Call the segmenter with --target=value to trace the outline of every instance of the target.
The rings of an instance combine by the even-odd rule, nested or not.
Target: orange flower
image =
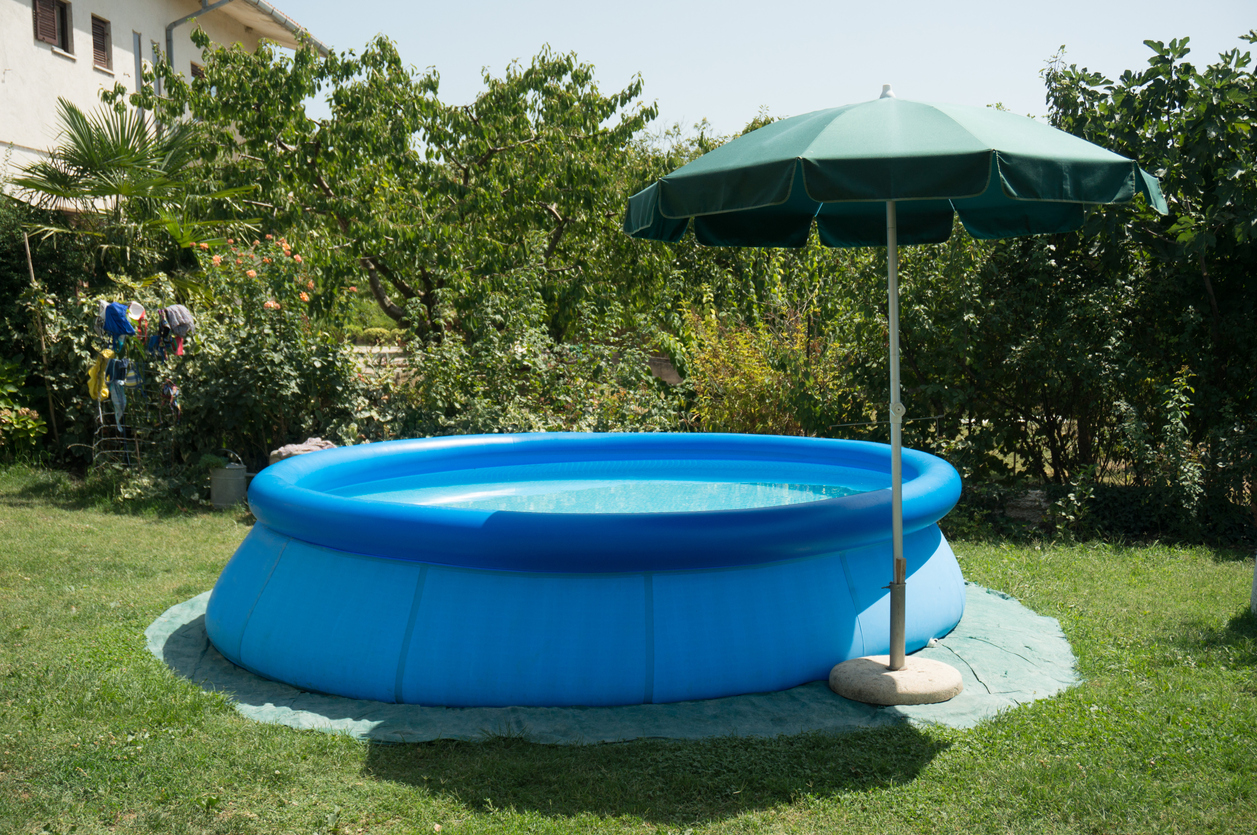
[[[271,263],[271,259],[267,257],[262,257],[262,262],[267,264]]]
[[[199,248],[203,251],[205,251],[209,249],[209,247],[208,243],[203,242],[199,244]]]
[[[353,293],[357,293],[358,291],[356,286],[349,286],[348,288],[349,292]]]
[[[280,307],[279,303],[272,299],[264,303],[263,307],[267,309],[279,309]]]
[[[241,258],[237,257],[235,260],[236,265],[240,265],[243,263]]]
[[[250,278],[256,278],[257,274],[255,270],[246,270],[246,276]]]
[[[299,298],[304,302],[309,302],[311,297],[305,292],[303,291],[299,293]]]
[[[235,243],[234,239],[227,239],[226,242],[229,246]]]
[[[252,244],[252,247],[256,247],[260,245],[260,241],[259,241],[255,239]]]
[[[308,289],[313,290],[315,285],[313,281],[312,280],[308,280],[306,285]]]
[[[302,263],[302,259],[300,255],[293,255],[293,260],[298,264]]]
[[[213,255],[211,261],[213,265],[217,266],[221,264],[222,259],[220,255]]]
[[[265,237],[267,241],[273,240],[273,235],[269,234],[266,234]]]

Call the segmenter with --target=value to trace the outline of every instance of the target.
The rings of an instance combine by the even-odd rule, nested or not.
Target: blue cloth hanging
[[[109,304],[105,311],[103,327],[106,332],[115,336],[134,335],[136,329],[131,325],[128,315],[128,306],[121,303],[115,302]]]

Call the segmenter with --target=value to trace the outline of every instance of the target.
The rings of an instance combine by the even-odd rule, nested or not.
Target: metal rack
[[[97,422],[92,441],[93,467],[103,466],[130,469],[142,469],[147,461],[153,461],[161,445],[171,443],[170,430],[176,422],[173,412],[162,403],[161,386],[167,376],[165,364],[155,360],[144,351],[128,351],[124,348],[116,352],[134,364],[138,379],[137,385],[122,386],[126,400],[120,416],[113,396],[97,401]],[[101,339],[100,347],[114,349],[112,339]]]

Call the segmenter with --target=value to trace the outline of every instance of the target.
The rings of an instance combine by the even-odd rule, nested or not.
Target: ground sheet
[[[954,631],[918,655],[952,664],[963,675],[964,691],[949,702],[932,705],[876,707],[847,700],[832,693],[825,682],[813,682],[786,691],[671,704],[592,708],[447,708],[389,704],[316,694],[258,677],[226,661],[209,642],[203,625],[208,592],[172,607],[145,630],[149,650],[179,675],[208,690],[228,695],[242,715],[258,721],[344,734],[377,741],[412,742],[445,739],[475,740],[497,735],[522,736],[539,743],[568,744],[621,741],[642,738],[691,739],[721,736],[769,737],[806,732],[842,732],[906,722],[967,728],[1003,710],[1055,694],[1077,683],[1074,655],[1056,620],[1035,613],[1007,595],[967,583],[965,615]]]

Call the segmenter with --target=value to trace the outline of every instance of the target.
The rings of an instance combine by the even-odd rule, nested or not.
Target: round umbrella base
[[[854,658],[838,664],[830,672],[828,683],[831,690],[839,695],[852,700],[877,705],[902,705],[927,704],[948,701],[964,690],[961,675],[955,668],[941,662],[920,658],[907,657],[903,668],[894,672],[889,669],[889,655]]]

